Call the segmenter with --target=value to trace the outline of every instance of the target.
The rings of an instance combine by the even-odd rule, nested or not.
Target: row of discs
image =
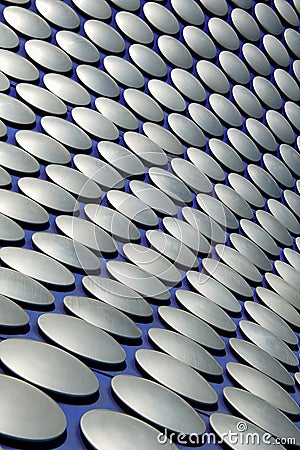
[[[269,5],[258,1],[171,0],[167,2],[131,0],[6,0],[0,3],[0,229],[1,393],[0,443],[7,449],[39,443],[40,447],[65,448],[133,449],[178,448],[198,445],[219,447],[221,441],[233,449],[243,447],[243,431],[255,433],[262,440],[269,434],[269,444],[299,444],[299,361],[298,333],[300,325],[299,247],[300,187],[299,126],[299,5],[297,1],[275,0]],[[230,431],[238,431],[238,440],[230,440]]]

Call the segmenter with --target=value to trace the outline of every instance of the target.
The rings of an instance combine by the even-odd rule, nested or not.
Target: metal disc
[[[263,450],[268,450],[270,444],[278,445],[279,450],[285,449],[281,445],[276,443],[275,439],[270,435],[268,441],[265,445],[264,442],[265,434],[264,430],[263,430],[252,423],[244,420],[244,418],[242,422],[240,417],[237,417],[230,414],[218,413],[213,413],[210,417],[210,424],[212,428],[215,432],[231,449],[236,450],[243,450],[244,446],[243,442],[244,438],[244,433],[243,428],[244,426],[248,433],[253,436],[257,436],[260,441],[259,447]],[[237,435],[237,441],[234,439],[228,438],[229,430],[238,430],[234,433]],[[243,0],[234,0],[234,3],[240,2]],[[241,427],[242,431],[239,431]],[[244,424],[241,426],[240,424]]]
[[[99,328],[94,326],[83,320],[63,314],[53,314],[42,314],[38,319],[38,326],[40,331],[53,343],[61,347],[65,350],[79,357],[83,358],[90,363],[98,363],[113,366],[123,363],[126,358],[126,354],[123,348],[108,334]]]
[[[29,323],[30,319],[29,315],[18,305],[8,298],[0,294],[0,308],[1,314],[0,327],[2,327],[13,330],[13,329],[17,331],[18,328],[24,327]]]
[[[198,263],[196,255],[184,244],[172,236],[169,235],[157,230],[148,230],[146,233],[146,237],[152,248],[159,252],[174,263],[180,270],[188,270],[192,268],[198,267]]]
[[[137,180],[132,180],[129,185],[131,190],[133,194],[155,211],[160,215],[173,216],[177,216],[177,210],[176,206],[172,200],[161,190],[145,182]]]
[[[13,377],[1,374],[0,376],[1,402],[1,409],[2,413],[1,420],[1,432],[2,436],[23,442],[38,443],[50,441],[62,435],[65,430],[67,425],[67,421],[64,413],[57,403],[44,393],[32,385]],[[39,427],[36,426],[38,421]],[[30,408],[27,407],[30,403]]]
[[[222,244],[217,244],[215,248],[216,248],[216,252],[220,259],[228,265],[233,269],[237,271],[242,277],[247,279],[250,283],[255,284],[260,284],[262,281],[262,277],[260,273],[255,266],[251,263],[247,257],[232,248]]]
[[[30,177],[19,178],[18,186],[21,191],[30,198],[43,206],[51,212],[55,211],[60,213],[71,214],[77,214],[79,207],[77,200],[69,193],[66,190],[55,184],[47,181]]]
[[[66,265],[72,269],[82,270],[86,273],[93,272],[98,272],[100,269],[100,262],[93,252],[78,242],[74,241],[74,240],[58,234],[42,232],[33,233],[32,240],[33,244],[41,251],[47,255]]]
[[[114,338],[122,340],[134,341],[142,337],[142,330],[126,315],[114,307],[101,301],[86,297],[76,296],[66,296],[64,299],[64,305],[68,311],[69,311],[74,315],[112,335]]]
[[[182,215],[185,220],[208,239],[210,241],[213,243],[220,243],[224,244],[227,239],[225,231],[210,217],[204,213],[195,209],[191,207],[183,207],[182,210]]]
[[[145,298],[153,299],[152,300],[163,303],[169,300],[170,296],[170,292],[159,279],[140,268],[132,264],[121,261],[107,261],[106,267],[111,277],[136,291]]]
[[[159,279],[164,283],[170,286],[178,285],[182,280],[182,276],[176,267],[167,259],[162,255],[154,250],[137,244],[127,243],[123,245],[122,251],[128,260],[152,275],[156,276]]]
[[[276,381],[285,386],[294,386],[295,382],[293,378],[281,363],[274,358],[268,353],[264,350],[260,348],[255,345],[244,340],[234,338],[230,338],[229,343],[231,348],[235,354],[249,365],[260,371],[272,379]]]
[[[135,318],[150,318],[153,314],[153,310],[143,297],[127,286],[117,281],[102,277],[89,275],[91,276],[86,276],[81,280],[84,287],[88,292],[101,301],[110,305],[118,309],[124,313]]]
[[[77,241],[91,250],[98,256],[103,254],[108,255],[114,255],[117,251],[117,245],[110,235],[96,225],[86,220],[79,218],[66,215],[61,215],[56,217],[55,222],[60,231],[68,237]]]
[[[223,369],[213,356],[207,351],[194,341],[178,333],[160,328],[150,328],[148,334],[151,344],[184,363],[193,368],[204,375],[217,376],[222,375]]]
[[[18,271],[25,275],[29,276],[47,285],[55,286],[59,288],[74,286],[75,278],[72,273],[61,264],[50,257],[29,249],[13,247],[5,247],[0,250],[0,258],[5,264],[13,269]]]
[[[17,221],[30,226],[45,225],[49,220],[49,216],[46,210],[41,206],[34,201],[18,193],[1,189],[0,192],[0,212],[5,215]]]
[[[28,130],[20,130],[15,134],[15,138],[19,146],[38,159],[44,162],[56,164],[67,164],[70,162],[71,158],[69,151],[61,144],[59,142],[44,134],[39,132]]]
[[[253,296],[253,292],[250,286],[240,274],[230,267],[218,261],[206,258],[202,260],[204,271],[221,283],[230,290],[237,294],[239,296],[248,298]]]
[[[229,333],[234,333],[236,330],[236,325],[228,315],[214,302],[207,298],[187,290],[178,289],[175,293],[176,299],[183,308],[187,310],[193,314],[206,322],[210,325],[218,330],[222,335],[222,332]]]
[[[200,435],[205,431],[206,427],[204,421],[186,401],[182,400],[179,396],[168,389],[158,384],[140,377],[129,375],[118,375],[113,378],[111,383],[112,389],[118,399],[137,415],[147,421],[178,433],[182,432],[188,435],[192,433]],[[160,408],[157,408],[156,397],[158,396],[162,401]]]
[[[26,339],[13,339],[4,340],[0,345],[1,363],[15,374],[25,380],[35,385],[49,393],[62,395],[75,398],[86,397],[94,394],[98,391],[99,385],[98,379],[88,367],[79,360],[68,353],[51,345],[36,340]]]
[[[52,181],[66,190],[76,197],[75,198],[82,202],[93,202],[101,200],[101,190],[99,186],[92,180],[80,172],[74,169],[60,165],[50,164],[46,168],[46,173],[48,177]]]
[[[93,222],[101,228],[108,232],[117,240],[122,242],[139,241],[141,236],[139,231],[132,221],[119,212],[110,208],[103,206],[95,204],[89,204],[84,207],[85,215]]]
[[[144,450],[159,450],[161,446],[157,439],[159,431],[146,423],[129,415],[111,410],[101,409],[93,409],[84,413],[80,421],[80,426],[83,434],[89,443],[95,448],[106,450],[118,450],[121,444],[125,450],[139,450],[142,446]],[[178,450],[177,446],[168,442],[164,443],[166,450]]]
[[[187,401],[206,406],[216,404],[218,397],[215,391],[202,376],[189,366],[171,356],[165,354],[161,352],[145,349],[139,349],[135,354],[135,358],[138,365],[141,369],[149,375],[152,379],[166,387],[183,397]]]
[[[245,302],[244,306],[246,311],[249,316],[255,320],[255,322],[277,335],[281,339],[285,342],[290,345],[298,345],[298,339],[296,335],[281,317],[274,312],[273,313],[274,309],[269,307],[270,303],[265,306],[259,304],[255,302]],[[260,298],[261,297],[266,298],[262,292],[265,288],[259,288],[260,292],[256,291]]]
[[[28,36],[29,38],[48,39],[51,34],[51,29],[47,22],[43,19],[37,14],[25,8],[17,6],[7,6],[3,11],[3,15],[5,19],[9,25],[16,29],[16,31],[22,35]]]
[[[292,421],[288,419],[285,415],[266,401],[261,399],[257,396],[240,389],[229,387],[223,389],[223,395],[233,408],[240,414],[264,429],[264,430],[277,437],[293,437],[297,443],[299,443],[300,437],[300,433],[298,429]]]
[[[239,324],[240,328],[247,338],[249,339],[259,347],[268,352],[272,356],[277,359],[285,365],[289,366],[298,367],[298,359],[286,344],[282,341],[275,335],[263,327],[259,325],[253,323],[246,320],[241,320]]]

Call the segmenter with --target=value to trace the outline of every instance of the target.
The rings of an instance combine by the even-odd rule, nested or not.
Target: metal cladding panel
[[[297,0],[164,0],[0,0],[0,445],[2,449],[29,448],[125,450],[144,449],[223,448],[224,443],[235,450],[252,441],[267,449],[270,444],[300,445],[299,419],[300,239],[299,155],[300,45],[299,27],[300,5]]]

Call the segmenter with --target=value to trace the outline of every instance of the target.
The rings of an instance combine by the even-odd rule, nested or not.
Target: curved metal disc
[[[145,299],[135,291],[127,286],[117,281],[102,277],[89,275],[83,278],[82,283],[85,289],[91,294],[103,302],[113,306],[129,316],[143,318],[151,317],[153,313],[152,309]]]
[[[147,421],[176,432],[177,433],[183,432],[187,435],[194,433],[200,435],[205,431],[206,427],[203,420],[188,403],[183,400],[176,394],[164,387],[146,379],[130,375],[118,375],[113,378],[111,383],[112,389],[118,399],[137,415]],[[157,408],[156,397],[158,396],[162,401],[160,408]]]
[[[124,362],[126,358],[126,354],[123,348],[108,334],[99,328],[94,326],[83,320],[63,314],[53,314],[42,314],[38,319],[38,326],[41,332],[55,344],[61,347],[65,350],[92,363],[98,363],[113,366]]]
[[[146,423],[129,415],[111,410],[101,409],[95,409],[85,412],[81,418],[80,423],[81,431],[89,443],[95,448],[102,448],[102,450],[118,450],[121,444],[124,449],[138,450],[142,447],[145,450],[158,450],[162,447],[157,438],[159,431]],[[168,442],[164,443],[166,450],[177,450],[178,447]]]
[[[54,439],[62,435],[65,430],[67,425],[67,421],[64,413],[54,400],[44,393],[32,385],[13,377],[0,374],[1,404],[0,402],[2,414],[0,423],[2,436],[18,440],[22,442],[42,444],[41,442],[45,443]],[[38,421],[39,427],[36,426]],[[30,403],[30,408],[27,407]]]
[[[12,338],[0,343],[0,353],[1,363],[15,374],[25,380],[52,394],[58,394],[75,398],[86,397],[94,394],[98,391],[99,385],[98,379],[88,367],[79,360],[68,353],[51,345],[36,340],[26,339],[18,339]],[[39,369],[44,366],[44,370]]]

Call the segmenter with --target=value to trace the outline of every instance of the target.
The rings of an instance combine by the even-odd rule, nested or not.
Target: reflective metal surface
[[[38,110],[47,113],[45,114],[62,115],[66,114],[67,110],[66,106],[60,99],[50,92],[37,86],[25,83],[19,83],[16,87],[17,94],[27,103]]]
[[[86,297],[74,296],[66,296],[64,299],[64,304],[68,311],[87,322],[95,326],[100,328],[118,339],[136,340],[141,337],[141,330],[131,319],[114,307],[94,299]]]
[[[94,253],[80,243],[61,235],[42,232],[33,233],[32,240],[34,246],[47,255],[68,266],[72,269],[84,270],[84,272],[96,272],[100,270],[100,263]]]
[[[224,74],[221,69],[220,69],[212,63],[204,60],[197,63],[197,72],[200,78],[207,86],[211,91],[221,94],[226,94],[229,90],[229,82]]]
[[[0,70],[8,77],[20,81],[27,82],[31,82],[36,81],[39,77],[39,72],[35,66],[32,63],[22,56],[7,50],[0,49]]]
[[[239,48],[239,40],[237,35],[230,25],[226,22],[219,18],[211,18],[208,23],[208,28],[215,41],[222,47],[228,50],[234,51]]]
[[[21,339],[9,339],[0,344],[1,362],[16,375],[29,382],[50,393],[54,393],[74,397],[85,397],[93,394],[98,390],[99,386],[98,380],[91,370],[79,360],[68,353],[53,346],[45,343],[33,340],[19,338]],[[39,370],[39,365],[43,365],[47,370],[43,371]]]
[[[81,82],[90,90],[95,93],[101,95],[108,97],[115,97],[119,95],[120,90],[118,85],[109,75],[95,67],[85,64],[77,66],[76,73]]]
[[[241,389],[226,387],[223,392],[226,399],[232,406],[235,410],[251,421],[256,425],[261,427],[266,431],[277,437],[278,436],[292,436],[295,440],[296,444],[299,442],[300,432],[293,422],[286,417],[283,413],[271,405],[266,401],[261,399],[255,395],[248,393]]]
[[[106,364],[111,365],[117,365],[123,362],[126,358],[126,354],[123,348],[110,336],[105,332],[81,319],[61,314],[42,314],[38,320],[38,326],[42,333],[49,338],[51,342],[60,346],[65,350],[85,359],[89,362]]]
[[[176,34],[179,30],[179,24],[177,20],[173,14],[168,9],[161,5],[154,2],[148,2],[143,6],[143,11],[147,19],[160,33],[167,34]]]
[[[134,114],[130,111],[124,106],[116,101],[109,99],[103,98],[99,97],[101,98],[96,99],[95,105],[98,111],[104,116],[112,122],[119,128],[127,131],[132,130],[136,130],[138,127],[138,121]]]
[[[38,15],[27,9],[17,6],[9,6],[4,9],[3,14],[5,19],[9,24],[11,26],[16,29],[16,31],[31,38],[46,39],[50,37],[51,33],[51,29],[47,22]]]
[[[24,194],[30,198],[43,206],[50,211],[55,211],[60,213],[73,214],[77,214],[79,206],[75,198],[64,189],[57,185],[53,183],[47,181],[29,177],[24,177],[19,180],[18,183],[19,188]]]
[[[81,418],[80,422],[80,426],[83,433],[88,442],[96,448],[102,447],[103,450],[117,450],[121,442],[125,449],[139,450],[142,445],[145,450],[160,450],[161,445],[157,440],[158,430],[138,419],[132,416],[122,413],[114,411],[101,409],[95,409],[86,412]],[[168,442],[164,443],[166,450],[176,450],[177,446]]]
[[[223,372],[222,368],[216,360],[211,354],[190,338],[186,337],[175,332],[159,328],[150,328],[148,333],[150,342],[166,353],[181,361],[195,369],[204,375],[220,376]]]
[[[61,4],[59,0],[52,1],[50,5],[46,0],[36,0],[36,7],[39,13],[44,16],[46,20],[58,27],[69,29],[74,29],[78,27],[80,23],[80,19],[76,13],[69,5],[65,4]]]
[[[5,190],[1,190],[0,203],[0,212],[5,215],[23,224],[36,226],[37,225],[44,225],[49,221],[49,216],[45,209],[39,205],[34,201],[18,193]]]
[[[159,166],[164,167],[167,163],[167,157],[165,153],[160,146],[150,139],[145,136],[144,135],[129,131],[124,133],[124,140],[129,149],[137,155],[143,162],[147,166]]]
[[[198,266],[198,262],[196,256],[185,244],[178,240],[174,237],[159,231],[155,230],[148,230],[146,234],[147,239],[152,247],[157,251],[161,253],[169,259],[174,262],[177,267],[182,270],[188,270],[191,268]]]
[[[173,357],[157,351],[143,349],[139,349],[135,354],[135,358],[139,367],[148,374],[153,379],[159,383],[175,392],[189,401],[204,405],[214,405],[217,401],[217,395],[213,388],[209,385],[205,379],[192,368]]]
[[[19,306],[7,297],[0,295],[0,304],[1,318],[0,327],[6,327],[10,329],[16,329],[21,328],[25,326],[30,322],[30,318],[26,312]]]
[[[84,87],[83,87],[78,83],[71,79],[66,76],[54,73],[49,73],[44,76],[43,81],[45,85],[50,91],[61,99],[65,102],[77,106],[88,106],[91,100],[90,96]]]
[[[187,312],[168,306],[161,306],[159,309],[159,316],[161,320],[174,330],[198,343],[208,349],[219,351],[224,349],[225,345],[222,339],[214,330],[214,329],[199,318]]]
[[[35,157],[40,160],[44,162],[58,164],[67,164],[70,162],[71,158],[70,154],[66,148],[61,144],[57,141],[46,135],[42,133],[29,130],[20,130],[15,134],[15,138],[17,142],[22,148]]]
[[[226,287],[232,291],[236,294],[241,297],[253,297],[253,292],[250,286],[240,274],[230,267],[224,264],[211,259],[205,258],[203,261],[203,265],[205,272],[214,278]]]
[[[61,73],[69,72],[72,68],[72,62],[68,55],[64,51],[50,43],[45,41],[33,39],[26,42],[25,49],[27,54],[36,64],[49,71]]]
[[[297,358],[285,343],[283,342],[275,335],[261,326],[248,321],[240,321],[240,327],[243,333],[253,342],[259,347],[263,349],[284,364],[288,366],[297,366],[298,362]]]
[[[271,310],[273,308],[268,308],[264,306],[254,302],[245,302],[245,309],[248,315],[256,321],[259,324],[273,333],[278,335],[282,340],[291,345],[297,345],[298,339],[296,335],[286,323],[283,319]],[[272,303],[267,301],[268,296],[263,294],[264,288],[258,288],[261,289],[260,293],[257,292],[259,297],[266,299],[266,306],[272,306]],[[272,292],[270,296],[272,299]],[[273,294],[274,296],[277,294]]]
[[[144,269],[129,263],[120,261],[109,261],[106,267],[111,277],[124,284],[137,292],[144,297],[158,301],[165,302],[169,300],[170,294],[168,290],[165,286],[159,279],[145,271]]]
[[[1,425],[2,435],[8,438],[16,439],[22,442],[33,443],[50,441],[58,437],[65,431],[67,424],[65,414],[55,401],[38,389],[30,384],[10,376],[0,374],[0,386],[2,394],[1,399]],[[38,420],[39,428],[35,427]],[[30,403],[30,408],[27,407]]]
[[[119,400],[126,404],[130,408],[140,417],[161,427],[165,427],[170,430],[187,434],[193,433],[202,434],[206,428],[204,421],[195,411],[191,406],[170,390],[151,381],[142,378],[129,375],[116,375],[112,381],[112,387],[113,391]],[[160,408],[157,408],[156,399],[158,395],[162,401]],[[129,389],[129,385],[133,390]]]
[[[182,279],[181,275],[177,268],[172,264],[163,256],[154,250],[145,247],[141,245],[136,244],[126,243],[123,247],[122,251],[127,259],[141,268],[147,272],[155,276],[159,279],[164,283],[171,286],[176,285],[180,283]]]
[[[218,330],[225,332],[231,333],[235,332],[236,328],[235,324],[230,318],[217,304],[210,300],[204,297],[192,292],[178,289],[176,292],[176,298],[179,303],[186,309]]]
[[[67,269],[59,263],[50,257],[31,250],[12,247],[7,247],[0,250],[0,258],[5,265],[37,280],[47,285],[59,287],[65,287],[72,286],[75,281],[73,274]]]
[[[117,247],[115,241],[111,238],[109,234],[96,225],[86,220],[79,218],[65,215],[61,215],[56,218],[56,225],[62,233],[86,246],[99,256],[103,253],[112,255],[116,253]]]
[[[299,400],[300,258],[300,136],[299,106],[300,92],[299,0],[252,1],[248,0],[3,0],[0,4],[0,225],[0,449],[46,449],[178,449],[267,448],[262,436],[269,436],[269,447],[278,437],[283,449],[299,438]],[[31,383],[49,391],[57,404],[39,392],[35,394]],[[247,432],[253,432],[259,441],[246,444]],[[22,391],[19,377],[29,382]],[[115,380],[126,380],[122,386],[115,386]],[[1,349],[10,347],[3,359]],[[239,433],[234,443],[230,433]],[[4,376],[9,386],[1,385]]]
[[[167,153],[169,153],[172,155],[182,155],[184,151],[183,147],[179,140],[167,129],[153,123],[147,122],[143,126],[143,130],[146,135],[149,139],[153,141]]]
[[[224,439],[224,442],[231,448],[235,450],[242,450],[245,445],[239,442],[242,441],[244,432],[239,430],[241,418],[230,414],[218,413],[213,413],[210,417],[210,425],[220,438]],[[242,423],[247,429],[247,433],[251,433],[261,439],[261,443],[259,445],[260,448],[264,450],[268,449],[269,445],[277,445],[280,450],[284,450],[284,447],[276,443],[275,439],[270,435],[269,443],[264,443],[263,441],[265,434],[264,430],[258,427],[252,423],[243,419]],[[238,438],[237,442],[230,442],[233,440],[227,437],[229,430],[233,430],[231,429],[238,430],[237,434]]]
[[[189,207],[184,207],[182,210],[182,214],[185,221],[186,221],[202,234],[210,241],[213,243],[225,243],[227,239],[225,231],[210,217],[204,213],[193,208]]]
[[[136,88],[140,88],[144,86],[144,78],[140,71],[132,64],[128,61],[116,56],[110,55],[104,58],[103,64],[108,73],[119,83],[128,87]]]
[[[136,180],[132,180],[130,183],[130,189],[136,197],[137,197],[145,203],[160,215],[173,216],[177,216],[177,209],[175,203],[161,190],[142,181]]]
[[[262,277],[258,270],[255,267],[245,256],[241,254],[237,251],[231,248],[221,244],[217,244],[216,250],[218,257],[233,269],[239,273],[245,278],[254,284],[258,284],[262,282]]]
[[[79,170],[90,179],[97,183],[103,190],[107,191],[110,189],[121,189],[124,187],[124,183],[123,178],[118,171],[108,164],[98,158],[87,155],[78,154],[74,158],[74,163],[77,169]]]
[[[76,151],[86,151],[90,149],[92,144],[91,140],[85,132],[75,125],[63,119],[49,116],[46,116],[41,119],[41,123],[43,130],[51,136],[62,144]]]
[[[19,100],[2,93],[0,93],[0,118],[6,122],[11,123],[18,126],[26,126],[34,124],[36,117],[32,110],[29,107]]]
[[[79,200],[83,202],[93,202],[99,200],[101,197],[101,189],[94,181],[90,179],[80,172],[74,169],[61,165],[49,164],[46,168],[46,173],[49,179],[69,192],[73,195]]]
[[[211,38],[204,32],[198,27],[192,26],[188,26],[184,28],[183,33],[184,40],[190,49],[199,57],[207,59],[213,59],[216,55],[216,48]]]
[[[76,61],[88,63],[96,63],[99,61],[100,55],[96,47],[89,41],[85,38],[73,32],[64,30],[60,31],[56,34],[56,41],[60,48],[64,50],[70,57]]]
[[[158,224],[158,219],[154,211],[141,200],[130,194],[125,193],[112,190],[107,193],[108,200],[113,207],[134,222],[140,226],[149,227],[154,227]]]
[[[104,158],[108,163],[121,173],[124,177],[128,177],[141,176],[144,174],[144,167],[140,160],[133,154],[129,151],[123,147],[117,144],[112,143],[104,141],[98,144],[98,149],[100,156]]]
[[[90,275],[83,278],[82,282],[84,287],[87,291],[98,299],[106,303],[135,318],[137,317],[142,318],[148,318],[152,316],[153,312],[152,308],[148,304],[145,299],[132,289],[125,285],[117,281],[102,277]]]
[[[202,273],[200,274],[195,271],[189,271],[187,274],[187,278],[192,287],[204,296],[208,298],[224,309],[232,313],[238,314],[241,310],[241,306],[233,294],[222,284],[213,278]]]
[[[36,174],[40,171],[40,166],[34,157],[30,156],[28,153],[17,147],[0,141],[0,164],[6,169],[10,172],[20,174]]]
[[[293,378],[280,362],[273,358],[269,353],[253,344],[246,341],[234,338],[230,338],[230,345],[235,354],[239,357],[238,358],[245,362],[249,365],[260,371],[281,384],[285,386],[292,386],[296,383]]]
[[[91,204],[87,204],[84,209],[85,215],[94,223],[108,232],[116,239],[122,242],[133,241],[139,241],[141,236],[139,231],[132,221],[117,211],[107,207],[99,205]]]
[[[158,46],[160,51],[167,61],[173,66],[184,69],[190,69],[193,64],[193,60],[191,55],[189,51],[183,44],[173,37],[164,35],[159,37],[158,42]]]

